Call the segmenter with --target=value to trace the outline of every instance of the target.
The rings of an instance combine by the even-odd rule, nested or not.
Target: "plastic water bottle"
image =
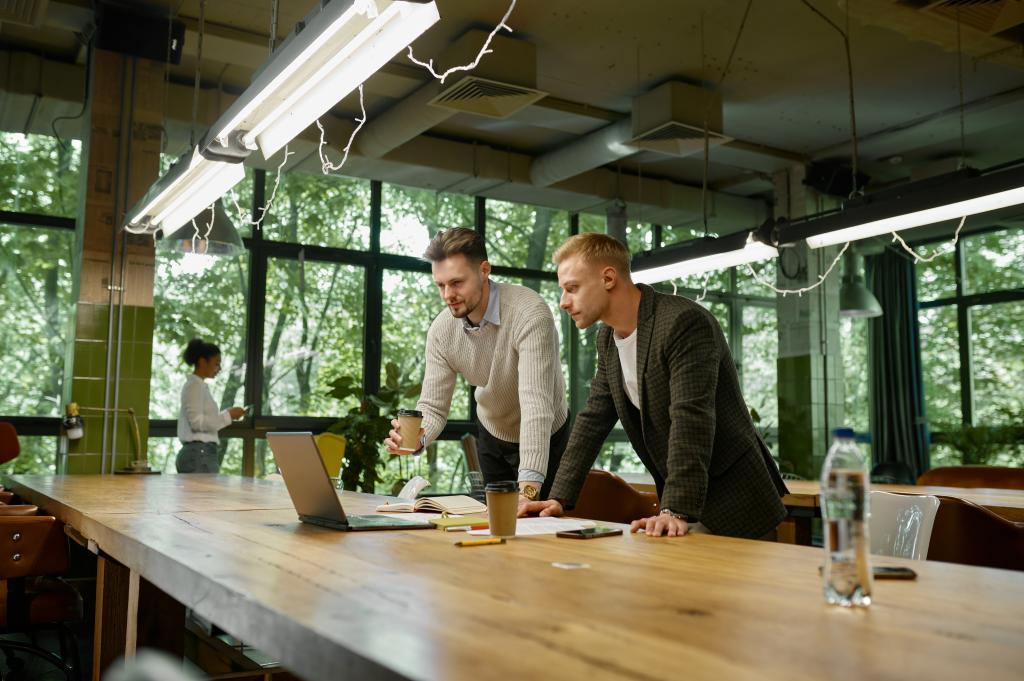
[[[839,605],[868,607],[871,602],[872,580],[868,526],[869,512],[869,479],[867,459],[854,441],[854,431],[849,428],[838,428],[833,431],[833,443],[829,450],[822,470],[821,491],[825,560],[823,571],[824,591],[827,603]]]

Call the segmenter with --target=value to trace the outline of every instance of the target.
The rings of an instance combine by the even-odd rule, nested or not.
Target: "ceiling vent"
[[[728,142],[733,139],[722,134],[722,107],[720,94],[700,87],[678,82],[670,81],[633,99],[632,128],[633,138],[629,141],[630,145],[665,154],[677,156],[689,156],[704,152],[704,116],[707,111],[708,146],[717,146]]]
[[[439,94],[428,102],[432,106],[494,118],[506,118],[545,97],[547,93],[536,89],[536,50],[533,43],[497,35],[491,41],[489,54],[484,55],[476,68],[464,75],[458,72],[451,74]],[[446,49],[438,61],[437,71],[442,72],[451,66],[471,63],[488,37],[485,31],[474,29],[464,34]]]
[[[36,27],[40,26],[46,15],[48,0],[0,0],[0,22]]]

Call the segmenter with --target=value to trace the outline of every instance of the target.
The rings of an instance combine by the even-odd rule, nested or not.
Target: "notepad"
[[[433,516],[427,521],[440,529],[447,529],[453,527],[458,527],[485,526],[489,524],[489,519],[484,516],[472,516],[450,515],[446,517]]]
[[[452,495],[454,496],[426,497],[418,499],[414,502],[408,501],[396,501],[380,505],[375,509],[379,512],[399,513],[421,511],[432,511],[463,515],[482,514],[487,513],[487,507],[483,504],[468,496],[462,495]]]

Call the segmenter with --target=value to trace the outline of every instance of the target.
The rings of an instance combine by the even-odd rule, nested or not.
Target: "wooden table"
[[[944,487],[929,486],[879,484],[871,484],[871,490],[896,493],[947,496],[962,499],[987,508],[997,514],[1014,521],[1024,521],[1024,490]],[[787,507],[819,508],[820,484],[817,480],[785,481],[789,493],[782,500]]]
[[[917,582],[876,582],[876,604],[866,611],[849,611],[824,605],[817,570],[822,554],[816,549],[703,535],[668,540],[632,535],[588,541],[526,536],[499,546],[455,548],[452,535],[432,530],[346,533],[300,524],[291,508],[268,508],[285,494],[280,484],[240,481],[236,478],[193,475],[119,479],[97,476],[61,479],[14,475],[7,482],[18,494],[54,512],[97,543],[103,555],[125,566],[136,583],[142,578],[241,639],[269,653],[308,681],[335,679],[610,679],[920,679],[971,678],[1019,680],[1024,660],[1024,574],[940,563],[916,563]],[[345,492],[342,497],[348,511],[369,511],[379,498]],[[98,501],[116,485],[121,494],[107,509]],[[553,562],[586,564],[586,569],[558,569]],[[254,493],[262,507],[239,510]],[[123,647],[132,650],[134,633],[129,625]],[[173,503],[161,498],[166,489],[176,490]],[[197,509],[185,511],[193,488]],[[127,621],[135,621],[129,597]]]

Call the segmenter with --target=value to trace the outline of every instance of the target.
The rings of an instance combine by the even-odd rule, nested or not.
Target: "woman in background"
[[[237,406],[220,411],[204,379],[216,377],[221,368],[221,356],[219,347],[195,337],[187,345],[184,354],[185,363],[194,368],[193,373],[188,376],[181,392],[181,406],[177,427],[177,435],[183,445],[176,457],[177,473],[218,473],[220,463],[217,451],[218,431],[244,415],[245,410]]]

